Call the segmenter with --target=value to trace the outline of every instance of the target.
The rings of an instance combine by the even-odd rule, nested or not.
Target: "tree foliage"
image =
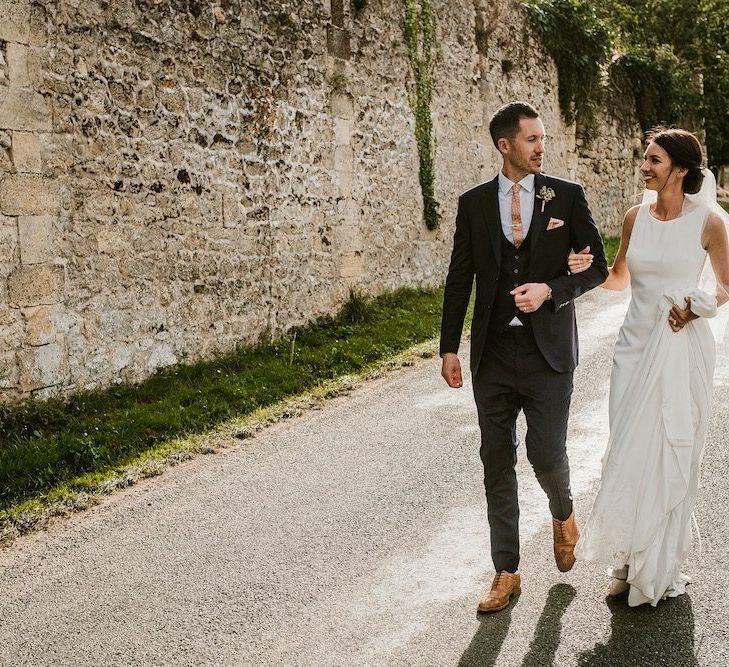
[[[595,105],[599,103],[601,96],[601,72],[604,64],[610,56],[613,40],[609,24],[600,17],[590,3],[583,0],[526,0],[525,6],[532,24],[540,34],[558,69],[559,82],[558,95],[561,110],[566,122],[576,121],[584,126],[590,123]]]
[[[703,122],[711,167],[729,163],[729,2],[725,0],[524,0],[533,25],[544,35],[544,21],[535,20],[535,9],[558,18],[569,13],[569,21],[562,18],[547,42],[548,46],[569,41],[565,31],[571,32],[573,51],[594,53],[596,46],[604,49],[607,34],[613,66],[622,67],[630,80],[635,94],[638,116],[644,129],[660,124],[686,126],[690,129],[699,129]],[[573,25],[574,21],[588,15],[589,21],[604,26],[605,32],[589,35],[582,27]],[[575,55],[567,66],[573,70],[581,65]],[[555,57],[560,73],[560,88],[562,88],[563,68]],[[579,76],[586,76],[589,72],[583,69]],[[608,61],[604,60],[599,65],[606,66]]]

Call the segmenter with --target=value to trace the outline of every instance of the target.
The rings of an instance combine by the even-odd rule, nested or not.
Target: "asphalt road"
[[[508,666],[725,666],[729,663],[728,558],[729,528],[729,358],[721,361],[697,513],[703,539],[701,554],[695,547],[686,568],[695,580],[688,595],[647,608],[628,609],[624,601],[606,601],[606,577],[601,568],[580,561],[569,574],[558,573],[551,556],[551,526],[545,498],[519,448],[523,594],[507,611],[482,618],[474,610],[492,575],[478,449],[478,431],[470,386],[450,391],[439,377],[439,359],[428,359],[374,381],[299,418],[276,425],[217,454],[201,457],[116,495],[98,507],[21,540],[0,555],[0,665],[95,665]],[[626,306],[626,297],[597,290],[579,301],[582,355],[573,400],[569,444],[578,519],[589,512],[607,435],[607,393],[612,346]]]

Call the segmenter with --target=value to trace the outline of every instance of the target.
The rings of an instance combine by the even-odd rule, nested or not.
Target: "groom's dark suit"
[[[608,271],[602,242],[580,184],[537,173],[534,183],[535,196],[544,188],[553,190],[554,197],[542,207],[543,199],[536,198],[528,234],[518,250],[502,231],[498,194],[498,177],[461,195],[459,200],[453,250],[445,288],[440,353],[457,353],[474,277],[476,281],[476,299],[471,331],[471,370],[481,433],[481,451],[491,533],[491,550],[496,570],[516,571],[519,561],[518,508],[516,474],[516,417],[523,408],[527,422],[526,453],[548,498],[553,517],[564,521],[572,511],[566,444],[567,419],[572,389],[572,374],[578,362],[578,343],[573,299],[605,281]],[[552,298],[531,314],[519,312],[509,291],[524,283],[546,283],[552,290]],[[579,251],[589,245],[595,258],[590,269],[570,276],[566,259],[573,248]],[[516,316],[524,326],[510,326]]]

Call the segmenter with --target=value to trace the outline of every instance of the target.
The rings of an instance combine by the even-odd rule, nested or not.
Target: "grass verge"
[[[390,369],[412,364],[415,358],[432,356],[437,350],[436,340],[440,321],[442,290],[403,289],[370,300],[354,292],[337,317],[322,318],[273,343],[240,349],[217,359],[184,366],[169,367],[140,384],[79,393],[68,398],[26,402],[17,406],[0,406],[0,543],[7,543],[15,537],[45,524],[50,518],[94,505],[102,496],[144,478],[160,474],[165,468],[199,454],[214,452],[234,439],[246,439],[265,425],[295,415]],[[605,243],[611,263],[617,248],[618,239],[606,238]]]
[[[304,406],[350,389],[355,382],[389,366],[406,363],[408,356],[396,357],[413,346],[434,339],[439,328],[442,290],[403,289],[371,300],[354,293],[338,317],[320,319],[271,344],[245,348],[216,359],[185,366],[168,367],[141,384],[80,393],[64,400],[30,401],[14,407],[0,406],[0,541],[11,539],[45,522],[49,517],[93,504],[99,496],[150,475],[159,474],[166,466],[216,448],[201,436],[216,432],[246,438],[264,423],[294,414]]]

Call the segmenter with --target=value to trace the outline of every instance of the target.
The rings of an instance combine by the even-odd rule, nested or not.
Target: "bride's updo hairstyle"
[[[703,154],[701,145],[695,134],[683,129],[658,129],[648,134],[648,140],[654,142],[667,152],[675,166],[687,169],[687,173],[683,180],[683,191],[688,194],[697,194],[701,188],[704,177],[702,168]]]

